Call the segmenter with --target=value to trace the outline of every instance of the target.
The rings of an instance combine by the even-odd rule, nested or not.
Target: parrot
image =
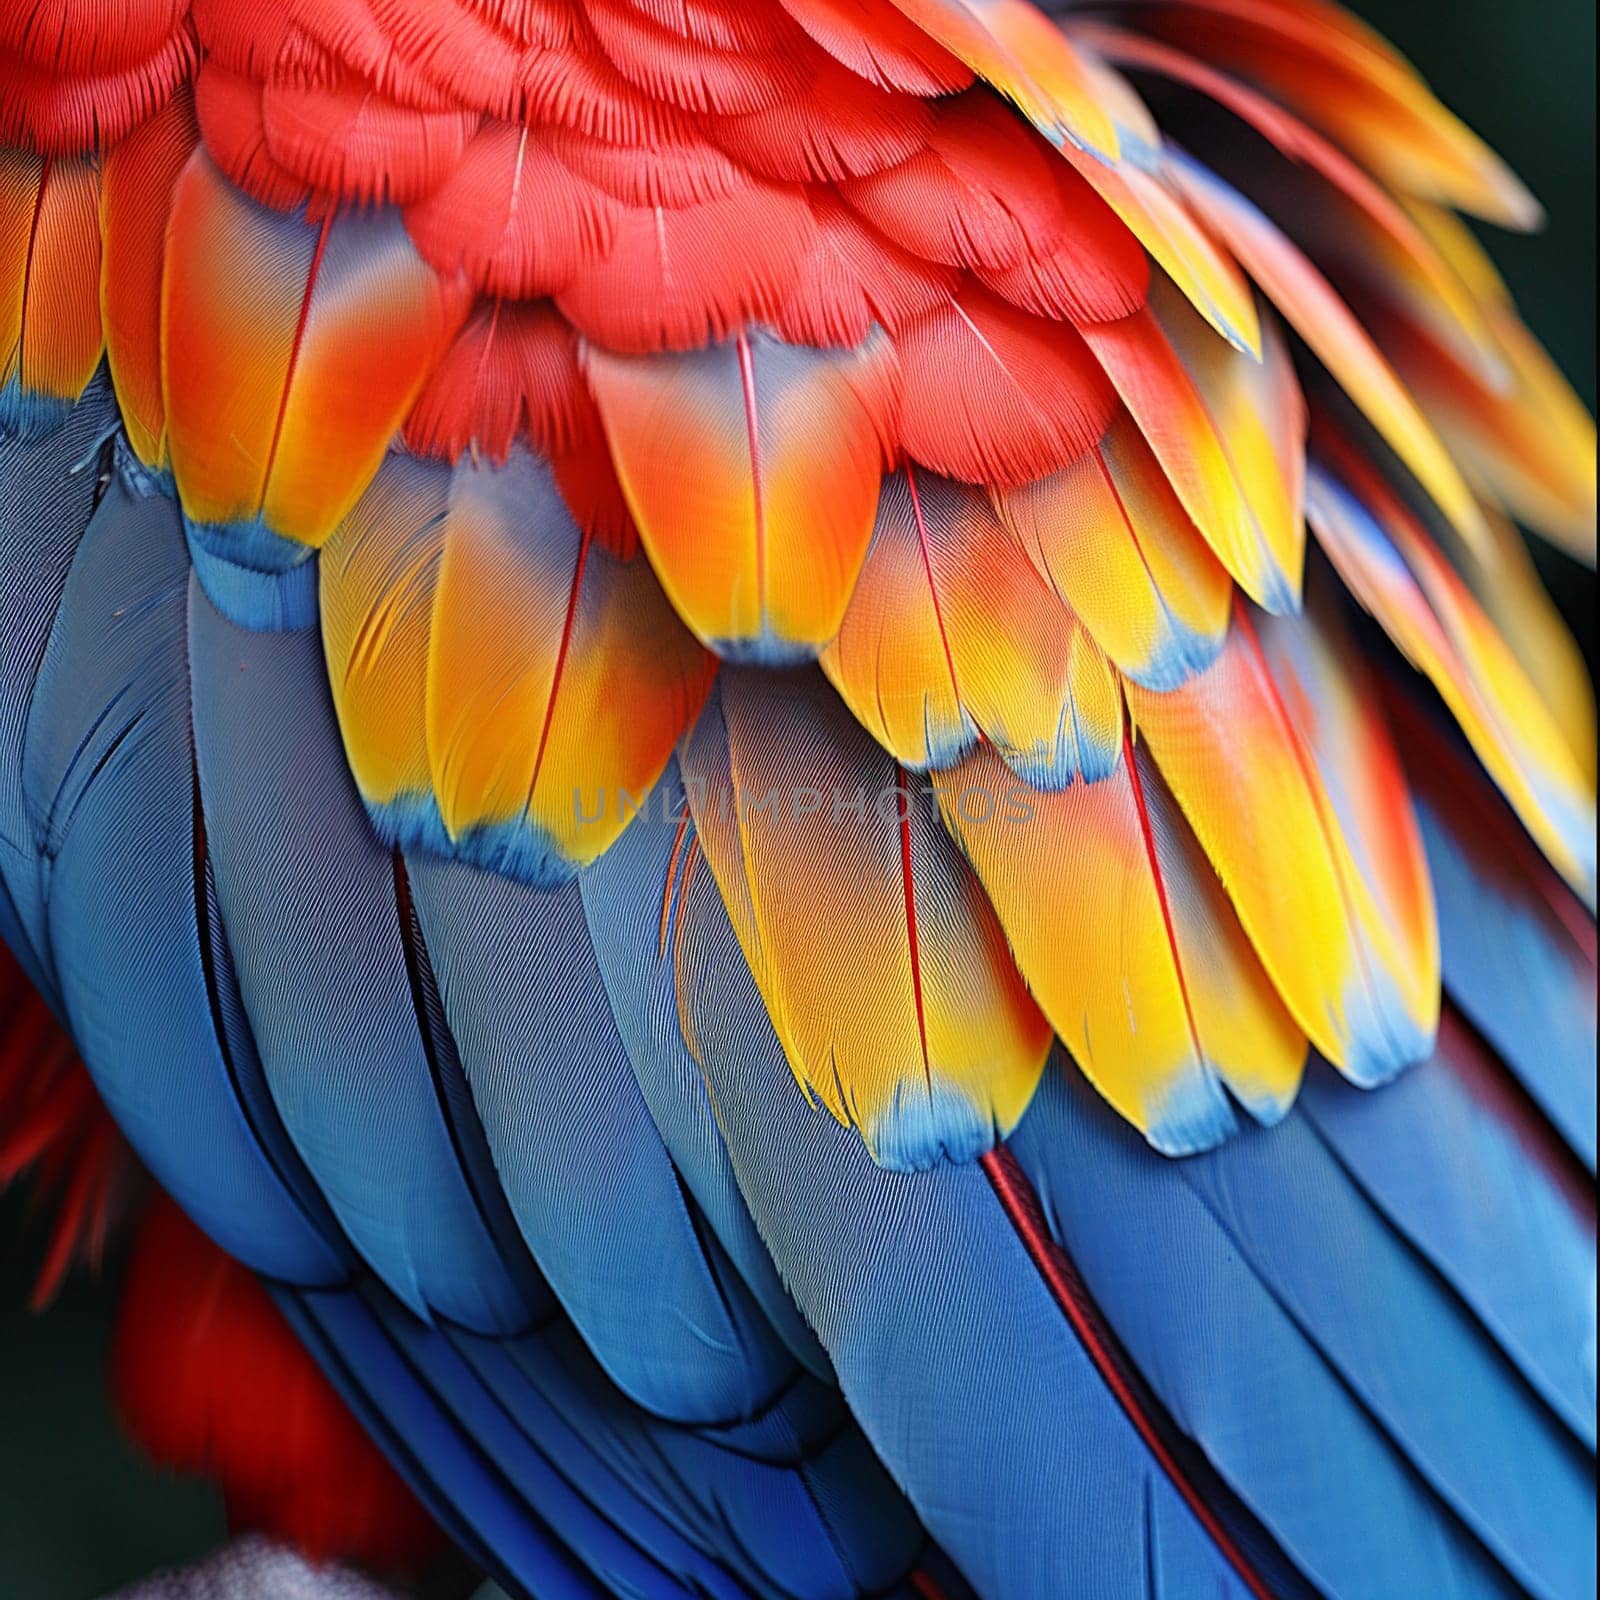
[[[57,1211],[38,1298],[81,1257],[128,1257],[112,1376],[119,1411],[157,1459],[221,1480],[234,1526],[438,1596],[491,1580],[515,1600],[1573,1600],[1595,1589],[1595,709],[1588,674],[1521,531],[1595,563],[1595,424],[1520,317],[1468,219],[1529,231],[1543,215],[1531,193],[1371,28],[1331,0],[7,0],[0,17],[0,926],[0,1182],[31,1168]]]

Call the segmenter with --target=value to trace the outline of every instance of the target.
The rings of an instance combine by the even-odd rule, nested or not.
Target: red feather
[[[262,91],[262,121],[269,151],[285,170],[318,189],[360,204],[411,202],[432,192],[456,169],[468,140],[477,127],[477,115],[456,110],[424,111],[399,105],[354,74],[341,73],[335,81],[308,85],[272,80]]]
[[[209,155],[233,183],[258,202],[286,212],[306,203],[311,196],[310,186],[284,168],[269,151],[263,122],[260,88],[255,81],[209,59],[202,66],[194,88],[195,114]]]
[[[146,1451],[165,1466],[216,1477],[225,1493],[231,1523],[287,1541],[314,1561],[350,1560],[381,1570],[419,1572],[444,1549],[443,1537],[361,1428],[291,1331],[254,1275],[220,1251],[169,1200],[160,1199],[145,1220],[129,1266],[113,1348],[113,1386],[125,1424]]]
[[[550,459],[552,472],[562,496],[579,528],[620,560],[632,560],[639,550],[639,535],[614,468],[610,452],[603,437],[598,436]]]
[[[194,37],[185,25],[165,39],[150,56],[105,72],[66,76],[58,65],[37,65],[25,57],[0,53],[0,144],[26,147],[43,156],[70,156],[109,146],[162,106],[191,74],[196,57]]]
[[[404,439],[410,450],[451,460],[472,447],[503,463],[516,436],[522,433],[542,455],[567,454],[600,438],[599,418],[578,366],[576,337],[570,325],[548,303],[492,302],[480,304],[426,384],[405,426]]]
[[[679,107],[657,100],[621,76],[586,30],[569,44],[528,54],[522,65],[522,83],[526,116],[531,122],[556,124],[591,137],[618,144],[650,146],[663,139],[694,135],[695,122]]]
[[[616,201],[579,177],[550,151],[540,131],[489,121],[471,141],[454,173],[431,196],[405,209],[406,226],[420,254],[442,275],[463,271],[471,284],[484,293],[530,299],[564,289],[584,267],[598,260],[615,246],[625,212]]]
[[[934,129],[934,116],[926,102],[908,95],[879,90],[820,54],[814,65],[814,80],[803,93],[749,114],[710,119],[710,136],[744,166],[768,178],[790,181],[828,181],[870,175],[908,159],[922,148]]]
[[[758,51],[775,49],[793,37],[794,29],[773,5],[751,5],[748,0],[626,0],[632,9],[649,17],[657,25],[701,44],[731,51]]]
[[[544,130],[541,135],[549,148],[575,174],[625,205],[680,207],[722,197],[749,185],[752,179],[717,146],[686,127],[672,130],[645,145],[607,142],[563,127]]]
[[[585,14],[602,51],[621,76],[649,95],[692,112],[738,114],[762,109],[806,87],[805,54],[813,48],[799,29],[790,24],[772,47],[747,52],[703,42],[652,20],[626,0],[585,0]]]
[[[904,375],[900,442],[911,457],[940,473],[974,483],[1022,485],[1057,471],[1097,444],[1112,417],[1116,400],[1110,384],[1078,336],[1067,326],[1031,317],[970,283],[956,299],[912,320],[896,340]]]
[[[1133,233],[1078,173],[1064,162],[1055,163],[1055,182],[1061,199],[1064,225],[1057,240],[1048,245],[1030,240],[1019,260],[1007,267],[975,267],[975,273],[991,290],[1020,308],[1044,317],[1082,323],[1117,321],[1144,305],[1150,272],[1149,258]]]
[[[1056,180],[1057,161],[1011,110],[987,91],[978,89],[940,106],[927,149],[886,171],[839,185],[845,200],[888,237],[916,255],[953,265],[1005,268],[1014,265],[1031,251],[1048,252],[1066,233],[1069,219]]]
[[[522,104],[521,73],[523,46],[452,0],[317,0],[296,6],[296,20],[352,70],[401,103],[415,104],[423,86],[459,106],[501,117],[520,117]]]
[[[817,230],[812,245],[800,262],[797,278],[775,312],[775,325],[788,341],[826,347],[859,345],[875,323],[897,333],[912,317],[950,299],[961,279],[956,269],[920,260],[889,242],[827,190],[812,190],[809,199]]]
[[[0,943],[0,1191],[24,1173],[32,1173],[34,1202],[55,1206],[48,1243],[30,1298],[31,1309],[42,1310],[52,1301],[75,1261],[98,1266],[113,1222],[139,1182],[138,1164],[105,1110],[68,1037],[5,947]]]
[[[185,0],[120,0],[115,6],[86,6],[79,0],[25,0],[0,12],[0,50],[62,75],[86,76],[123,71],[153,56],[180,29],[189,8]]]
[[[775,315],[799,280],[801,263],[816,243],[818,228],[802,190],[757,184],[723,198],[682,209],[631,209],[623,212],[615,243],[607,258],[584,268],[556,298],[561,309],[582,333],[611,350],[628,353],[691,349],[721,340],[750,321]]]
[[[965,89],[973,82],[973,71],[926,35],[887,0],[778,0],[782,7],[824,50],[862,78],[881,87],[898,89],[920,96],[935,96]]]

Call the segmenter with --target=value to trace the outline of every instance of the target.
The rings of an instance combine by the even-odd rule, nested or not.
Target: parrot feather
[[[0,146],[0,428],[36,432],[58,425],[87,387],[100,361],[103,345],[98,300],[100,262],[99,179],[93,163],[86,159],[59,159]]]
[[[1257,603],[1272,611],[1294,610],[1299,602],[1304,534],[1301,507],[1305,409],[1286,349],[1269,324],[1263,328],[1263,354],[1259,361],[1216,340],[1175,293],[1153,284],[1150,307],[1118,322],[1084,328],[1084,338],[1139,426],[1187,512],[1231,575]]]
[[[372,833],[343,759],[317,631],[251,633],[227,621],[195,587],[188,619],[196,756],[218,902],[262,1070],[295,1146],[354,1246],[403,1302],[420,1315],[436,1312],[483,1331],[512,1332],[528,1320],[525,1263],[485,1213],[502,1201],[485,1150],[474,1175],[460,1154],[471,1142],[446,1111],[442,1064],[422,1036],[390,853]]]
[[[163,288],[163,368],[172,466],[207,588],[226,611],[231,597],[243,623],[261,625],[260,605],[226,585],[219,566],[285,577],[330,536],[378,469],[389,440],[466,310],[459,296],[446,291],[414,252],[393,215],[346,212],[321,221],[275,215],[230,188],[204,155],[196,155],[178,182],[169,232]],[[238,250],[246,250],[251,269],[241,274],[224,264]]]
[[[214,936],[203,828],[196,802],[185,629],[189,569],[176,506],[128,460],[116,471],[77,550],[32,694],[22,776],[38,862],[45,923],[62,1005],[98,1091],[146,1165],[229,1252],[269,1275],[310,1283],[338,1281],[342,1253],[327,1242],[290,1172],[294,1158],[248,1047],[226,1024],[232,976],[226,945]]]
[[[671,601],[704,643],[724,657],[776,664],[810,657],[835,633],[865,555],[900,389],[895,351],[880,334],[855,351],[817,351],[743,334],[700,352],[628,358],[590,347],[584,354],[585,369],[601,415],[617,474],[647,552]]]
[[[1022,487],[999,490],[993,497],[1001,517],[1052,590],[1071,607],[1094,640],[1123,674],[1155,691],[1174,688],[1212,663],[1225,637],[1234,593],[1229,575],[1195,527],[1132,416],[1117,415],[1096,449],[1061,471]]]
[[[856,717],[901,764],[919,770],[952,763],[982,737],[1025,782],[1041,789],[1059,789],[1079,775],[1102,776],[1115,759],[1116,741],[1094,738],[1076,697],[1095,697],[1094,668],[1082,660],[1089,647],[1059,596],[1051,592],[979,490],[906,467],[885,482],[868,559],[838,633],[821,657],[822,667]]]
[[[1299,1113],[1183,1162],[1151,1162],[1134,1134],[1070,1074],[1051,1074],[1012,1143],[1016,1163],[1038,1186],[1049,1225],[1167,1411],[1321,1592],[1399,1594],[1437,1583],[1460,1595],[1505,1596],[1526,1583],[1545,1593],[1578,1594],[1589,1556],[1573,1532],[1583,1521],[1593,1462],[1534,1395],[1461,1303],[1367,1200]],[[1283,1444],[1310,1436],[1322,1442],[1317,1456],[1286,1469]],[[1307,1251],[1310,1228],[1329,1228],[1338,1250]],[[1380,1520],[1382,1540],[1350,1540],[1346,1531]],[[1279,1405],[1252,1404],[1267,1373]],[[1527,1539],[1529,1519],[1565,1536]],[[1142,1244],[1131,1264],[1125,1242],[1131,1229]]]
[[[1294,1100],[1307,1044],[1257,961],[1220,886],[1151,763],[1124,731],[1122,701],[1108,669],[1101,663],[1096,734],[1112,751],[1112,765],[1054,795],[1028,795],[1026,816],[984,815],[966,797],[990,792],[998,779],[993,757],[982,751],[935,779],[943,815],[984,884],[1029,987],[1085,1075],[1160,1151],[1180,1155],[1218,1143],[1236,1128],[1223,1084],[1262,1121],[1276,1121]]]
[[[385,838],[464,856],[534,882],[561,882],[613,841],[660,772],[705,693],[716,664],[677,622],[643,558],[621,559],[576,527],[546,465],[520,450],[500,469],[463,458],[454,470],[393,457],[325,555],[322,574],[330,677],[358,787]]]
[[[1369,469],[1354,472],[1350,451],[1337,449],[1338,468],[1359,479],[1351,486],[1318,466],[1312,473],[1307,510],[1319,540],[1355,597],[1376,617],[1399,649],[1435,686],[1486,767],[1553,864],[1582,893],[1592,893],[1595,871],[1592,780],[1586,779],[1545,702],[1462,581],[1394,491]]]
[[[1403,791],[1359,792],[1357,817],[1381,823],[1388,836],[1362,843],[1410,866],[1399,884],[1374,878],[1352,846],[1340,802],[1328,787],[1340,774],[1346,739],[1383,740],[1381,729],[1360,716],[1339,686],[1331,656],[1317,663],[1326,681],[1311,684],[1340,709],[1337,719],[1322,714],[1303,686],[1269,658],[1241,601],[1227,644],[1213,666],[1181,688],[1161,696],[1128,683],[1126,691],[1133,720],[1238,911],[1240,919],[1291,1013],[1318,1049],[1358,1083],[1380,1083],[1429,1052],[1437,1004],[1437,969],[1432,920],[1415,864],[1415,832]]]
[[[818,674],[795,674],[769,683],[747,671],[728,671],[682,752],[682,772],[706,865],[719,885],[798,1082],[841,1123],[857,1127],[880,1161],[895,1167],[927,1167],[941,1158],[968,1159],[1010,1128],[1033,1092],[1049,1034],[1023,988],[993,912],[941,825],[929,797],[854,724]],[[820,904],[836,932],[820,942],[812,930]],[[827,844],[797,847],[806,836]]]

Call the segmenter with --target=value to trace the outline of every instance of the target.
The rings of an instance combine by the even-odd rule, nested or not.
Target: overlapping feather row
[[[0,424],[24,432],[54,426],[106,359],[132,450],[176,486],[198,575],[217,607],[251,629],[320,625],[350,767],[381,835],[546,886],[580,875],[631,825],[680,828],[674,858],[713,874],[796,1078],[892,1166],[974,1156],[1015,1125],[1059,1036],[1103,1095],[1168,1153],[1215,1144],[1243,1109],[1270,1122],[1295,1099],[1308,1041],[1357,1083],[1379,1083],[1429,1052],[1439,1013],[1439,948],[1424,846],[1386,720],[1326,577],[1302,612],[1308,521],[1333,571],[1439,693],[1541,849],[1580,893],[1594,892],[1592,708],[1502,519],[1513,516],[1593,559],[1593,426],[1524,329],[1454,208],[1526,226],[1534,203],[1388,49],[1332,8],[1283,0],[1197,0],[1046,15],[1021,0],[267,0],[133,0],[105,33],[0,20]],[[680,750],[688,811],[661,820],[645,801]],[[1265,137],[1211,138],[1217,116]]]

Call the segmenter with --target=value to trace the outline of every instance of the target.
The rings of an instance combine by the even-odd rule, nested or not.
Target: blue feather
[[[214,608],[241,627],[253,631],[298,630],[315,626],[318,619],[318,567],[314,550],[271,531],[260,518],[251,523],[214,525],[194,523],[185,518],[185,531],[196,576]]]
[[[549,1524],[605,1585],[607,1593],[645,1597],[679,1585],[717,1600],[737,1600],[745,1592],[593,1458],[588,1438],[592,1425],[587,1417],[573,1430],[536,1403],[509,1412],[454,1345],[379,1296],[368,1301],[389,1339],[443,1404],[462,1431],[540,1519]],[[502,1341],[476,1340],[492,1348]]]
[[[219,1041],[216,991],[228,954],[211,943],[197,839],[185,623],[189,568],[175,504],[120,469],[110,480],[73,560],[34,691],[23,752],[23,780],[49,951],[75,1041],[108,1107],[146,1163],[184,1208],[231,1253],[264,1273],[308,1283],[337,1282],[345,1266],[286,1176],[283,1137],[249,1083],[259,1067]]]
[[[1326,1069],[1312,1071],[1301,1095],[1304,1114],[1376,1206],[1454,1288],[1533,1386],[1592,1451],[1595,1444],[1596,1346],[1594,1209],[1592,1191],[1561,1180],[1562,1151],[1554,1135],[1527,1112],[1519,1123],[1513,1094],[1496,1094],[1498,1067],[1448,1010],[1433,1058],[1410,1069],[1382,1096],[1354,1093]]]
[[[424,1316],[430,1309],[485,1332],[527,1327],[543,1296],[524,1251],[504,1248],[484,1209],[501,1201],[486,1159],[475,1192],[421,1030],[405,949],[393,859],[374,836],[345,764],[317,632],[249,632],[223,617],[195,584],[190,593],[189,624],[196,753],[220,906],[265,1075],[294,1143],[352,1242],[402,1300]]]
[[[729,1435],[682,1427],[650,1417],[616,1391],[568,1323],[556,1317],[537,1333],[506,1340],[424,1325],[373,1284],[359,1294],[296,1296],[296,1318],[311,1321],[312,1348],[336,1382],[368,1411],[390,1456],[455,1532],[514,1515],[520,1537],[554,1533],[581,1568],[599,1578],[608,1594],[651,1597],[682,1593],[717,1600],[757,1594],[775,1600],[850,1600],[891,1591],[918,1553],[922,1536],[833,1396],[804,1379],[779,1399],[761,1425],[771,1441],[787,1437],[778,1461],[750,1457],[728,1442]]]
[[[717,1246],[700,1228],[632,1074],[595,961],[577,885],[543,891],[468,865],[419,854],[408,859],[413,895],[448,1021],[510,1205],[548,1282],[614,1382],[646,1408],[684,1420],[720,1421],[744,1416],[767,1402],[793,1366]]]
[[[1548,874],[1543,862],[1531,862],[1529,871],[1499,855],[1458,816],[1452,816],[1422,794],[1417,809],[1439,907],[1443,971],[1447,989],[1516,1074],[1592,1174],[1596,1167],[1596,994],[1591,921],[1575,899],[1569,899],[1572,916],[1589,922],[1590,947],[1586,953],[1529,873]],[[1519,828],[1481,778],[1463,764],[1456,801],[1499,812],[1516,836]],[[1549,875],[1552,895],[1566,897],[1566,890]]]
[[[1273,1130],[1247,1130],[1221,1150],[1180,1162],[1160,1161],[1066,1068],[1050,1073],[1011,1145],[1040,1188],[1047,1215],[1130,1354],[1177,1421],[1318,1585],[1337,1594],[1505,1594],[1522,1585],[1550,1597],[1590,1593],[1589,1523],[1593,1464],[1476,1326],[1475,1321],[1360,1194],[1303,1117],[1295,1113]]]
[[[72,559],[97,502],[108,457],[107,441],[119,423],[109,387],[97,379],[61,427],[40,438],[0,436],[0,639],[5,642],[0,654],[0,932],[37,988],[55,1003],[54,978],[44,941],[37,864],[22,786],[22,748],[35,682]]]
[[[682,1039],[670,951],[660,947],[662,905],[674,899],[682,876],[673,879],[674,854],[682,854],[679,827],[686,815],[684,793],[675,759],[657,784],[648,805],[610,849],[580,877],[579,886],[599,968],[623,1042],[650,1113],[689,1189],[765,1314],[798,1360],[823,1382],[833,1382],[829,1360],[783,1286],[741,1196],[700,1070]]]
[[[571,1330],[557,1327],[498,1348],[476,1340],[466,1354],[520,1420],[528,1414],[532,1390],[579,1431],[589,1449],[702,1547],[716,1550],[730,1570],[764,1594],[835,1600],[885,1590],[903,1576],[918,1554],[923,1532],[846,1413],[839,1394],[801,1376],[755,1424],[724,1430],[680,1427],[648,1417],[611,1390]]]
[[[603,1600],[618,1592],[604,1586],[548,1514],[583,1520],[573,1532],[605,1540],[607,1531],[582,1516],[584,1509],[552,1470],[538,1484],[551,1497],[531,1506],[510,1476],[466,1434],[444,1398],[396,1344],[389,1329],[356,1293],[348,1291],[280,1292],[279,1302],[331,1379],[370,1426],[396,1466],[465,1547],[486,1557],[486,1565],[513,1595],[549,1600]],[[655,1592],[663,1600],[690,1596],[691,1591],[663,1583]],[[623,1549],[623,1535],[611,1532],[611,1545]]]

